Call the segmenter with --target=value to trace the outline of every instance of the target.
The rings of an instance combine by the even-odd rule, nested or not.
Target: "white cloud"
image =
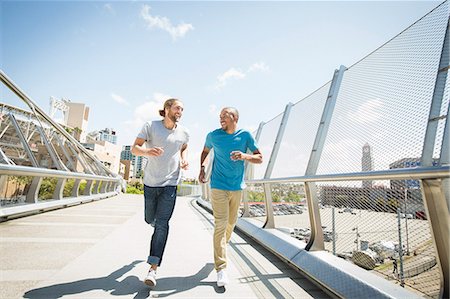
[[[111,96],[114,101],[120,104],[128,106],[129,104],[130,103],[121,96],[114,93],[111,93]]]
[[[117,14],[116,13],[114,9],[110,3],[107,3],[103,5],[104,10],[105,10],[109,13],[113,15]]]
[[[210,106],[209,104],[208,110],[210,114],[215,115],[217,114],[217,106],[213,104],[211,104]]]
[[[241,71],[237,69],[233,68],[231,68],[225,72],[217,77],[217,81],[218,80],[215,86],[217,90],[218,89],[223,88],[227,83],[228,81],[232,79],[239,80],[245,78],[246,74]]]
[[[163,108],[164,101],[172,97],[161,93],[160,93],[154,93],[152,99],[136,107],[133,114],[133,118],[131,120],[124,122],[130,132],[134,132],[131,134],[137,134],[145,122],[155,120],[161,119],[161,116],[159,114],[159,110]]]
[[[359,107],[358,108],[355,113],[349,114],[349,118],[361,124],[365,124],[377,122],[382,115],[382,114],[380,110],[383,105],[383,102],[379,99],[374,99],[366,102]]]
[[[250,66],[247,72],[248,73],[258,71],[264,72],[268,72],[269,71],[269,67],[263,62],[257,62],[259,63],[254,63],[254,64]]]
[[[183,37],[190,31],[194,29],[193,25],[191,24],[182,23],[176,26],[172,25],[171,21],[167,17],[155,16],[151,15],[150,12],[151,7],[148,5],[143,5],[141,11],[141,18],[146,22],[148,29],[154,28],[158,28],[162,30],[167,31],[171,36],[174,41],[178,38]]]
[[[220,89],[224,87],[228,84],[229,80],[241,80],[247,77],[247,74],[254,72],[267,72],[269,71],[269,67],[263,62],[259,62],[251,65],[247,70],[248,71],[242,71],[233,67],[218,76],[217,77],[217,81],[214,86],[215,89]]]

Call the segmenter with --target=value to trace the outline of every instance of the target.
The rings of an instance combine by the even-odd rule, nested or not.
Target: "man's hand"
[[[163,154],[164,153],[164,149],[161,147],[155,147],[147,149],[148,156],[159,156]]]
[[[180,165],[181,169],[186,170],[188,169],[189,164],[187,160],[181,159],[180,161]]]
[[[200,183],[206,183],[207,181],[206,179],[204,166],[201,166],[199,176],[198,178]]]
[[[240,151],[232,151],[230,154],[230,156],[231,160],[236,161],[241,160],[245,160],[248,155],[243,153]]]

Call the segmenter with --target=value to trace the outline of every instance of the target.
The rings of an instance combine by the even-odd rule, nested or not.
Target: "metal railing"
[[[2,154],[2,158],[0,162],[0,216],[3,220],[23,214],[107,197],[115,195],[121,190],[123,180],[107,168],[91,153],[82,146],[67,130],[72,128],[64,128],[50,117],[40,108],[10,79],[0,70],[0,80],[18,99],[20,104],[24,104],[29,110],[0,102],[0,147]]]
[[[350,67],[342,66],[334,72],[332,80],[296,103],[287,105],[284,112],[267,122],[261,122],[255,138],[266,161],[260,165],[247,165],[246,182],[249,186],[245,191],[241,218],[259,222],[265,230],[277,228],[302,241],[309,252],[325,251],[348,261],[395,284],[410,288],[422,296],[433,298],[449,297],[449,209],[450,205],[449,182],[449,130],[448,117],[450,97],[449,62],[449,3],[445,1],[430,12],[396,36]],[[209,188],[204,185],[202,199],[210,200]]]

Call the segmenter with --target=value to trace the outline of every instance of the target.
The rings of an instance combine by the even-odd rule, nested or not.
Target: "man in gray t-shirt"
[[[137,156],[147,156],[148,162],[144,170],[145,221],[155,227],[151,240],[150,251],[147,261],[151,266],[149,271],[144,281],[148,285],[152,287],[156,286],[156,271],[161,262],[168,236],[169,222],[175,206],[177,185],[180,181],[180,175],[181,169],[187,169],[188,165],[187,158],[187,144],[189,140],[189,134],[187,130],[181,126],[177,124],[183,113],[183,106],[182,102],[176,99],[169,99],[164,104],[164,108],[158,112],[165,119],[158,121],[146,122],[136,139],[132,149],[132,153]]]

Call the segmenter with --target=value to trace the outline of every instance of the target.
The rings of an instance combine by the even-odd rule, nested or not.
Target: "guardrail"
[[[449,148],[449,104],[450,86],[448,78],[450,38],[449,27],[450,12],[448,0],[444,2],[393,38],[349,67],[342,66],[334,72],[331,80],[303,99],[286,105],[285,110],[267,122],[261,122],[254,136],[265,159],[260,165],[247,165],[245,176],[248,188],[244,190],[241,223],[245,230],[304,271],[342,297],[365,297],[364,292],[358,294],[352,286],[354,277],[384,277],[384,282],[371,283],[360,281],[362,287],[380,288],[379,296],[403,297],[395,292],[396,284],[412,290],[421,296],[448,298],[450,281],[449,238],[450,193],[449,176],[450,155]],[[323,269],[296,259],[301,256],[315,259]],[[348,277],[336,283],[327,271],[337,277],[340,271],[347,271]],[[210,191],[208,185],[203,185],[203,199],[208,200]],[[269,243],[275,240],[283,243],[277,248]],[[211,162],[206,169],[209,174]]]
[[[119,192],[123,182],[122,178],[113,173],[107,168],[91,153],[87,150],[70,134],[41,109],[9,78],[0,70],[0,80],[10,91],[29,107],[29,111],[14,106],[1,103],[0,118],[0,221],[22,215],[108,197],[115,195]]]

